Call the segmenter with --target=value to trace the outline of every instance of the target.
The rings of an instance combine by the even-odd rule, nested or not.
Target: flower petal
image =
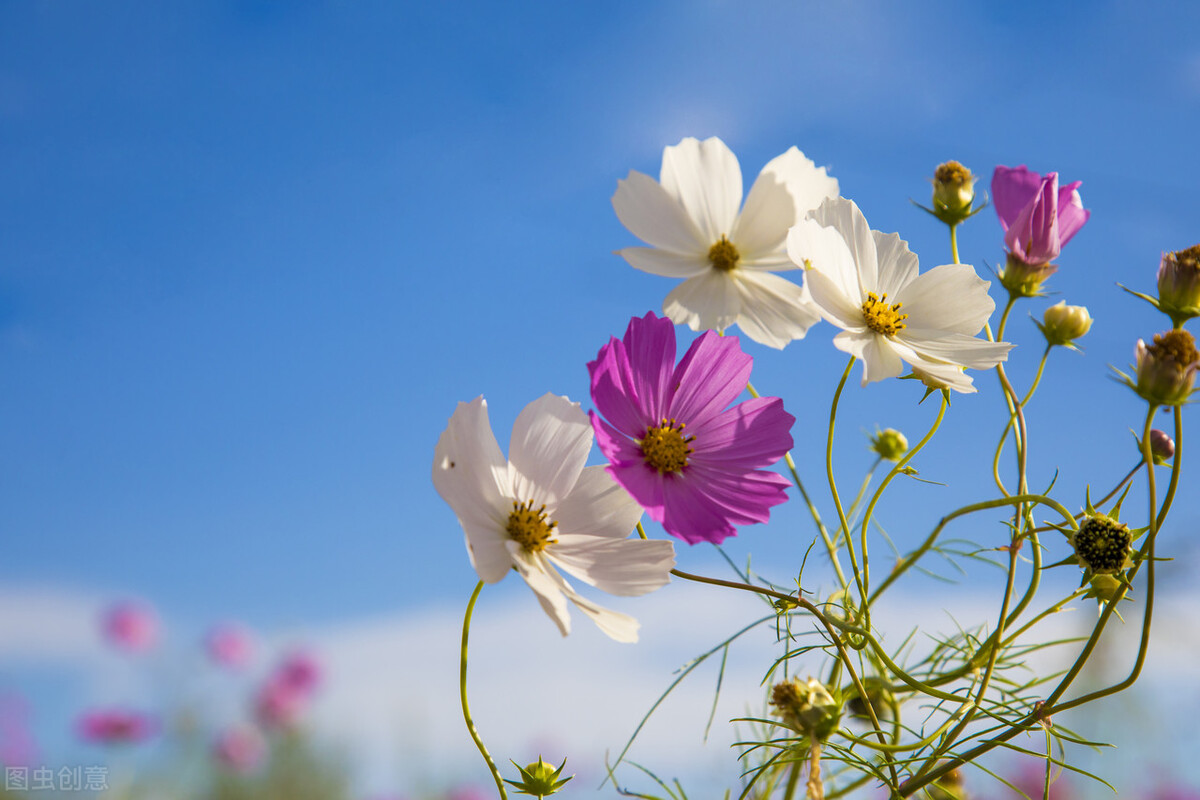
[[[805,272],[805,282],[815,307],[824,319],[844,330],[866,331],[866,324],[862,309],[861,295],[847,295],[844,287],[840,285],[825,272],[813,267]]]
[[[588,363],[587,367],[590,375],[590,393],[597,410],[623,434],[634,438],[643,436],[650,416],[642,406],[634,388],[635,383],[628,357],[622,342],[614,337],[599,352],[596,360]]]
[[[485,399],[481,396],[468,403],[460,402],[436,445],[432,473],[435,489],[454,512],[464,530],[470,560],[481,579],[489,583],[497,582],[505,576],[512,564],[504,545],[507,538],[503,533],[509,501],[507,473],[508,466],[490,429]]]
[[[663,304],[663,313],[676,324],[685,324],[693,330],[724,330],[736,324],[740,308],[740,297],[734,281],[728,274],[717,270],[710,270],[704,274],[688,279],[669,293]]]
[[[809,327],[820,321],[821,316],[805,288],[782,277],[766,272],[749,272],[738,269],[736,283],[741,299],[741,310],[736,324],[749,339],[780,350],[791,341],[803,338]]]
[[[1004,231],[1007,232],[1040,189],[1043,177],[1038,173],[1028,170],[1024,164],[1016,168],[997,166],[994,171],[991,183],[991,191],[992,201]]]
[[[570,633],[571,627],[567,605],[562,589],[571,589],[554,570],[538,555],[529,553],[517,542],[509,540],[506,545],[512,561],[521,576],[533,591],[543,609],[555,623],[564,637]]]
[[[888,337],[868,331],[864,333],[845,331],[834,338],[834,345],[839,349],[857,357],[863,364],[862,386],[888,378],[900,375],[903,369],[903,361]]]
[[[735,529],[720,506],[709,498],[705,492],[691,481],[677,480],[670,491],[664,493],[664,508],[660,523],[668,533],[691,544],[707,541],[718,545],[727,538],[736,534]]]
[[[666,540],[610,539],[588,536],[561,534],[556,542],[544,551],[548,559],[578,579],[605,592],[619,596],[639,596],[659,588],[670,581],[670,571],[675,565],[674,545]]]
[[[796,418],[784,410],[782,399],[774,397],[761,397],[750,399],[688,429],[696,437],[690,462],[712,466],[723,465],[743,471],[765,467],[775,463],[794,447],[790,431]]]
[[[949,364],[929,362],[922,359],[918,359],[910,364],[914,375],[929,387],[950,389],[963,393],[973,393],[977,391],[970,376],[966,374],[963,368]]]
[[[578,594],[555,572],[552,577],[558,581],[562,592],[607,635],[616,641],[624,643],[633,643],[637,641],[640,624],[631,616],[605,608]]]
[[[878,256],[874,236],[862,212],[854,202],[845,198],[840,197],[827,200],[808,216],[823,226],[833,227],[840,233],[851,255],[852,262],[856,268],[860,297],[871,291],[879,292]],[[814,261],[813,265],[828,272],[828,268]]]
[[[783,251],[788,229],[795,223],[797,215],[793,198],[781,176],[763,171],[752,186],[743,210],[737,218],[729,237],[738,250],[743,259]]]
[[[665,191],[683,207],[706,241],[705,251],[723,235],[729,235],[732,231],[742,199],[742,175],[736,157],[718,137],[712,137],[702,142],[690,137],[684,139],[676,146],[664,148],[660,181]]]
[[[618,182],[618,188],[612,199],[613,208],[622,224],[633,234],[650,245],[681,254],[697,254],[705,257],[714,240],[707,240],[687,214],[686,210],[652,177],[632,170],[625,179]]]
[[[663,416],[690,425],[697,425],[720,412],[737,398],[745,389],[752,367],[753,359],[741,350],[738,337],[732,336],[723,337],[709,330],[693,342],[673,372],[672,383],[675,389],[671,402]]]
[[[894,233],[883,233],[879,231],[872,231],[876,247],[879,267],[879,279],[878,290],[881,294],[886,294],[895,302],[904,287],[918,276],[918,258],[909,248],[907,242]]]
[[[958,333],[974,336],[981,331],[995,308],[995,303],[988,293],[990,283],[979,277],[971,265],[954,264],[935,267],[916,277],[893,297],[902,304],[902,311],[908,314],[907,326],[915,328],[934,329],[948,333]]]
[[[674,278],[690,278],[711,270],[712,266],[707,257],[694,253],[679,253],[668,250],[643,247],[627,247],[617,252],[632,266],[647,273]]]
[[[1060,188],[1058,198],[1058,231],[1060,246],[1065,246],[1088,220],[1091,212],[1083,208],[1081,197],[1078,191],[1081,181],[1075,181]]]
[[[835,228],[824,226],[815,219],[806,219],[798,223],[789,230],[787,247],[789,256],[797,265],[808,265],[806,272],[818,271],[826,276],[841,297],[856,308],[860,306],[865,296],[859,278],[853,255],[842,236]]]
[[[568,496],[552,512],[551,516],[558,524],[560,535],[599,537],[614,539],[624,539],[630,535],[642,515],[641,507],[607,472],[603,466],[585,467]]]
[[[808,212],[819,207],[825,199],[838,197],[839,193],[838,180],[827,175],[825,167],[816,167],[814,162],[806,157],[802,151],[793,146],[784,153],[768,162],[760,175],[775,175],[782,179],[792,196],[795,204],[796,216],[795,223],[804,218]],[[749,198],[745,204],[749,207]]]
[[[527,405],[516,419],[509,448],[509,460],[513,498],[518,501],[532,500],[535,506],[542,504],[554,507],[568,494],[580,476],[592,445],[593,435],[591,424],[578,403],[572,403],[568,398],[548,393]]]
[[[1008,351],[1012,349],[1013,345],[1005,342],[993,342],[962,334],[951,333],[942,335],[937,331],[926,332],[919,329],[905,329],[898,338],[921,357],[975,369],[988,369],[1006,360]]]
[[[731,472],[721,468],[698,464],[690,477],[695,483],[703,485],[703,490],[708,500],[720,509],[724,519],[736,525],[743,525],[768,522],[771,508],[788,500],[786,490],[792,485],[790,481],[777,473],[766,470],[757,470],[742,472]]]

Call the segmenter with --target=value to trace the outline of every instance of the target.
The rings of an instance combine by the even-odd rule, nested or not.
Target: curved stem
[[[501,800],[507,800],[507,794],[500,774],[491,756],[478,733],[470,713],[466,687],[466,683],[468,659],[468,634],[474,606],[485,583],[481,580],[477,584],[470,598],[464,617],[460,656],[460,696],[463,715],[468,731],[485,761],[495,781]]]
[[[838,491],[833,469],[833,439],[839,399],[856,359],[853,355],[848,361],[839,383],[831,404],[826,451],[826,469],[828,482],[838,515],[840,524],[839,539],[844,535],[847,549],[856,583],[863,601],[862,607],[865,614],[869,614],[866,605],[866,593],[863,576],[857,561],[856,553],[850,534],[850,526]],[[864,619],[863,627],[869,629],[869,616]]]

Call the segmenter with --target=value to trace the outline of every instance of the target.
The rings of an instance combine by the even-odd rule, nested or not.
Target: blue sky
[[[574,3],[6,3],[0,7],[0,586],[147,597],[184,631],[233,616],[264,630],[294,631],[387,614],[458,609],[474,583],[457,525],[428,479],[433,446],[456,402],[486,394],[502,446],[520,408],[548,390],[586,401],[586,361],[633,316],[657,309],[672,283],[634,271],[611,251],[635,242],[612,215],[609,197],[630,168],[657,175],[662,148],[686,136],[721,136],[740,157],[747,186],[761,165],[793,144],[831,171],[877,229],[901,232],[927,268],[949,260],[944,230],[907,201],[925,201],[934,166],[956,157],[986,179],[996,164],[1022,164],[1078,181],[1092,220],[1064,252],[1051,288],[1097,318],[1083,355],[1057,351],[1031,416],[1042,482],[1060,467],[1062,496],[1081,502],[1085,483],[1108,486],[1135,461],[1128,429],[1140,424],[1142,403],[1107,377],[1107,365],[1131,362],[1134,342],[1164,327],[1150,309],[1116,290],[1114,282],[1151,290],[1160,252],[1196,243],[1200,51],[1177,32],[1194,29],[1200,12],[1178,3],[1095,2],[1085,14],[1070,4],[752,2]],[[940,511],[988,491],[986,456],[998,432],[1000,399],[987,375],[977,396],[956,398],[945,432],[922,461],[922,474],[951,488],[919,487],[884,508],[901,543],[924,532]],[[780,353],[750,344],[760,390],[781,396],[798,419],[796,456],[809,483],[819,484],[823,421],[842,362],[826,324]],[[919,433],[933,414],[910,383],[851,390],[839,426],[847,484],[855,485],[868,460],[863,433],[877,424]],[[983,270],[1003,259],[1000,230],[990,209],[963,227],[962,257]],[[747,529],[731,549],[739,558],[798,559],[807,538]],[[1013,320],[1015,379],[1026,385],[1041,345],[1026,316],[1049,303],[1035,300]],[[1200,509],[1185,491],[1166,536],[1185,559]],[[778,530],[802,530],[803,516],[781,509]],[[495,594],[527,601],[527,590],[509,580]],[[709,552],[683,553],[683,566],[711,564]]]

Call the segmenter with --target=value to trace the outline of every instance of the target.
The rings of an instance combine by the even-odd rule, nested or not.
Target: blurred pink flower
[[[115,709],[104,709],[85,713],[78,719],[76,728],[79,736],[86,741],[99,744],[139,743],[153,736],[158,730],[157,722],[151,717],[142,713]]]
[[[1034,800],[1073,800],[1076,796],[1069,781],[1064,777],[1062,767],[1053,766],[1051,787],[1048,794],[1045,793],[1045,761],[1028,758],[1022,761],[1015,775],[1007,777],[1015,788]],[[1008,796],[1015,797],[1021,796],[1010,792]]]
[[[260,688],[255,700],[255,712],[260,723],[269,728],[288,727],[296,723],[307,708],[321,678],[319,663],[312,655],[304,651],[293,651],[283,658]]]
[[[205,639],[205,649],[212,661],[219,665],[234,668],[240,668],[248,665],[252,659],[255,645],[253,635],[245,626],[234,622],[227,622],[216,625],[210,629]]]
[[[276,669],[275,675],[277,679],[292,689],[304,693],[310,693],[316,689],[321,677],[320,663],[309,653],[304,651],[293,651],[284,657]]]
[[[153,647],[158,640],[159,626],[158,619],[152,608],[142,603],[128,601],[115,604],[106,610],[102,622],[103,633],[108,642],[117,648],[132,652],[143,652]]]
[[[266,741],[258,729],[250,725],[240,725],[229,728],[220,734],[214,744],[213,754],[217,761],[225,767],[235,772],[244,773],[253,771],[260,765],[267,751]]]
[[[0,765],[8,767],[29,767],[38,757],[37,747],[28,725],[29,711],[29,703],[23,696],[13,693],[0,694]]]

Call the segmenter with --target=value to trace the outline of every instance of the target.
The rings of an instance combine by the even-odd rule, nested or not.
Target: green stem
[[[957,227],[957,223],[949,225],[950,245],[953,263],[957,265],[960,264],[959,252],[958,248],[956,231]]]
[[[468,636],[474,605],[484,585],[484,581],[479,581],[476,586],[470,598],[464,617],[460,657],[460,696],[463,715],[468,731],[485,761],[495,781],[501,800],[507,800],[507,794],[500,774],[491,756],[479,735],[470,713],[466,687],[468,656]]]
[[[850,526],[838,491],[833,469],[833,440],[839,399],[856,359],[853,355],[848,361],[839,383],[831,404],[826,452],[826,469],[828,482],[838,515],[840,524],[839,538],[844,534],[847,549],[856,583],[863,601],[862,606],[865,615],[870,615],[865,603],[867,596],[862,573],[858,564],[855,550],[850,535]],[[865,616],[863,627],[869,630],[869,616]]]
[[[793,800],[805,762],[803,761],[793,761],[791,764],[790,772],[784,795],[783,800]]]

